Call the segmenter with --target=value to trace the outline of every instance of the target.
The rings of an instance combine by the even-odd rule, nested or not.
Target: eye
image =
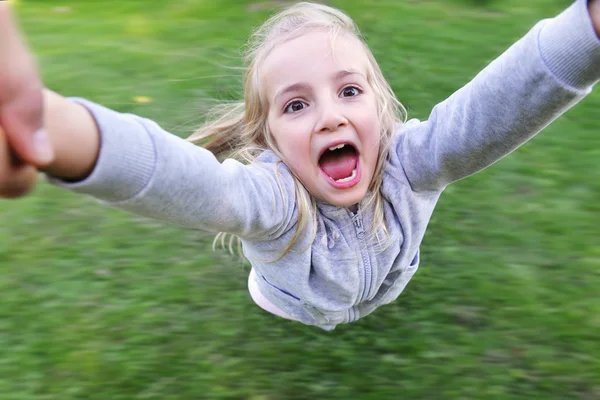
[[[355,97],[362,93],[362,90],[355,86],[346,86],[348,87],[343,88],[341,92],[341,96],[344,97]]]
[[[297,101],[293,101],[285,106],[284,111],[284,113],[291,113],[300,111],[308,106],[306,103],[302,102],[303,101],[295,100]]]

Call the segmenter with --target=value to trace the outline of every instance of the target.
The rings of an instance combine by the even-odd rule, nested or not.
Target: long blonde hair
[[[374,207],[374,217],[371,229],[380,241],[379,232],[381,228],[388,238],[383,211],[383,197],[380,191],[383,179],[383,166],[388,155],[390,140],[395,129],[406,120],[406,110],[398,100],[383,75],[372,53],[366,44],[357,26],[352,19],[339,10],[324,5],[307,2],[300,2],[276,14],[270,18],[251,35],[245,55],[244,90],[244,101],[222,104],[213,110],[215,118],[198,129],[188,140],[195,143],[204,142],[203,146],[219,158],[231,157],[249,163],[255,161],[258,155],[265,150],[272,150],[284,161],[267,126],[268,102],[261,87],[259,70],[262,63],[274,47],[314,29],[327,29],[331,34],[332,41],[340,32],[353,35],[359,40],[368,59],[367,79],[375,93],[382,130],[380,140],[379,157],[373,177],[362,208]],[[293,174],[298,212],[298,221],[294,236],[280,258],[288,252],[302,231],[311,220],[314,227],[316,223],[316,202],[298,178]],[[215,239],[215,243],[220,239],[224,245],[224,233],[220,233]],[[232,250],[233,236],[228,245]]]

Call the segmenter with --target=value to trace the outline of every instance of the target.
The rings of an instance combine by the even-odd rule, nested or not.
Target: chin
[[[325,200],[330,204],[339,207],[346,208],[352,206],[361,202],[366,195],[366,191],[361,190],[361,191],[356,190],[355,193],[349,193],[339,194],[336,196],[329,196]]]

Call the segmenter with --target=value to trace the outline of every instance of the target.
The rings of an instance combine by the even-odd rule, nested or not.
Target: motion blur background
[[[442,197],[422,246],[422,266],[399,300],[368,317],[329,333],[271,316],[253,304],[246,289],[249,267],[222,251],[211,251],[212,235],[166,225],[111,209],[42,182],[26,200],[0,202],[0,400],[56,399],[480,399],[600,399],[600,226],[600,117],[600,96],[595,92],[532,141],[487,171],[451,186]],[[182,138],[191,134],[210,105],[241,96],[240,52],[249,33],[273,11],[291,1],[148,1],[20,0],[18,10],[23,30],[36,54],[46,85],[64,95],[85,97],[115,109],[148,117]],[[386,76],[411,116],[425,120],[434,105],[453,93],[541,19],[554,16],[570,4],[568,0],[429,0],[383,1],[343,0],[327,2],[348,12],[361,27]]]

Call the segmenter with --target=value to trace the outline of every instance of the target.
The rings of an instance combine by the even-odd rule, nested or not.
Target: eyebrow
[[[277,93],[274,98],[274,103],[276,103],[278,98],[288,93],[293,92],[305,90],[309,90],[311,86],[306,83],[298,82],[300,83],[295,83],[284,88]],[[348,76],[353,75],[358,75],[364,78],[363,74],[355,70],[340,70],[332,76],[334,81],[340,80]]]

